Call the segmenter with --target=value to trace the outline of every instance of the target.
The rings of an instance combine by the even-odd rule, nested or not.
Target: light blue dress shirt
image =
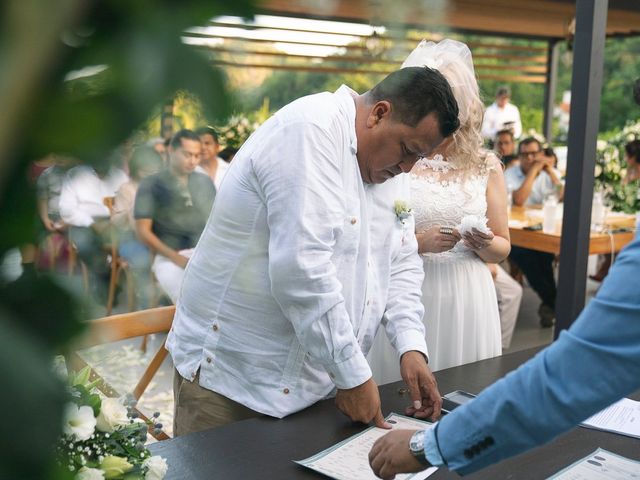
[[[640,271],[640,238],[636,240],[621,252],[596,297],[590,302],[570,329],[562,333],[557,341],[516,370],[483,391],[477,398],[444,417],[425,437],[425,454],[432,464],[442,463],[462,474],[467,474],[541,444],[545,443],[640,387],[640,286],[637,281]]]
[[[545,171],[541,171],[535,180],[530,194],[524,205],[531,205],[542,204],[547,196],[551,194],[556,194],[557,190],[551,178]],[[504,176],[508,192],[512,192],[520,188],[526,178],[526,174],[522,170],[520,166],[515,166],[505,171]],[[556,172],[557,177],[560,178],[559,172]]]

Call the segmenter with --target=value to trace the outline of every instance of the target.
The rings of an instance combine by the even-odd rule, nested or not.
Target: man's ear
[[[372,128],[379,124],[382,120],[390,118],[392,111],[392,105],[389,101],[383,100],[375,103],[371,108],[369,114],[367,118],[367,127]]]

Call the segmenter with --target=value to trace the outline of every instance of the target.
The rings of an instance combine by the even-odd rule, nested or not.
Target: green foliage
[[[522,127],[523,132],[526,132],[530,130],[542,131],[543,123],[543,112],[542,108],[538,108],[525,105],[521,105],[519,109],[521,117]]]
[[[96,164],[107,160],[111,151],[141,127],[159,105],[179,91],[189,92],[200,99],[203,119],[224,119],[229,113],[229,104],[222,74],[211,67],[206,58],[180,41],[185,28],[204,24],[213,16],[224,14],[247,16],[251,13],[251,0],[237,0],[231,4],[220,0],[138,0],[133,2],[84,0],[11,0],[3,9],[0,32],[0,99],[4,111],[0,142],[0,260],[8,250],[33,241],[36,214],[35,193],[26,180],[30,162],[52,153],[74,156],[84,162]],[[0,278],[0,383],[7,393],[0,396],[0,410],[7,413],[0,429],[0,435],[5,439],[0,466],[0,478],[27,480],[67,479],[71,474],[55,467],[53,447],[61,431],[62,408],[66,397],[63,383],[50,372],[53,355],[64,350],[70,340],[81,331],[82,310],[78,300],[52,279],[26,269],[22,277],[10,284]],[[71,80],[66,75],[94,66],[106,66],[102,71]],[[84,399],[96,409],[93,393]],[[191,121],[178,116],[178,123]]]
[[[640,139],[640,122],[627,124],[623,129],[603,135],[597,144],[597,154],[595,172],[595,180],[596,188],[603,190],[607,199],[613,210],[628,213],[635,213],[640,211],[640,183],[636,181],[623,185],[627,167],[624,157],[625,152],[624,148],[627,143],[636,139]]]

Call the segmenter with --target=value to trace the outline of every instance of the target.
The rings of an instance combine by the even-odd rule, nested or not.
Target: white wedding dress
[[[495,288],[488,266],[473,252],[459,242],[453,249],[442,253],[427,253],[422,255],[425,273],[422,291],[422,299],[425,309],[426,338],[429,352],[429,367],[434,371],[496,356],[501,354],[501,339],[500,322]],[[430,160],[420,160],[411,173],[411,207],[415,218],[416,232],[424,231],[435,225],[450,227],[458,227],[463,217],[470,215],[485,218],[487,209],[486,192],[490,168],[499,168],[499,161],[491,155],[486,163],[492,166],[469,172],[458,171],[440,157]],[[400,380],[399,361],[397,354],[391,346],[383,330],[379,329],[368,357],[373,373],[374,380],[379,384]]]

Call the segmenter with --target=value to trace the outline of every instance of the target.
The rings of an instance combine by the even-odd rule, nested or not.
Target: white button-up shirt
[[[281,418],[304,408],[329,395],[335,387],[345,389],[358,386],[371,377],[371,371],[365,358],[381,321],[399,355],[412,349],[427,354],[420,297],[423,272],[417,248],[412,217],[402,222],[395,216],[394,201],[409,196],[405,174],[378,185],[364,185],[358,168],[354,92],[343,86],[337,92],[312,95],[298,100],[280,110],[249,138],[230,166],[208,222],[186,270],[181,295],[167,345],[179,374],[191,381],[200,368],[200,385],[264,414]]]
[[[551,178],[547,172],[542,170],[535,179],[530,193],[524,205],[529,205],[542,204],[547,196],[551,194],[557,194],[557,189]],[[522,170],[520,166],[515,166],[506,170],[504,176],[507,189],[510,193],[520,188],[524,182],[526,175]],[[560,173],[555,171],[557,177],[560,178]]]
[[[515,105],[508,103],[501,109],[495,102],[487,108],[483,117],[482,132],[482,136],[491,140],[495,140],[498,131],[508,128],[512,128],[516,139],[520,137],[522,133],[522,125],[519,110]]]
[[[95,218],[109,218],[110,212],[104,203],[104,197],[114,197],[120,186],[128,180],[126,173],[118,168],[111,168],[106,177],[100,178],[92,167],[83,165],[75,167],[68,171],[63,182],[60,198],[60,216],[69,225],[81,227],[88,227],[93,224]]]

